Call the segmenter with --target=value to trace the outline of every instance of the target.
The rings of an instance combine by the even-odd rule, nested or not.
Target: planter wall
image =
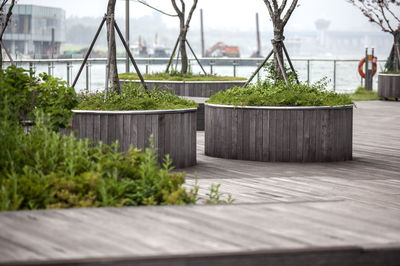
[[[206,155],[222,158],[259,161],[284,162],[316,162],[352,160],[352,130],[353,106],[327,107],[240,107],[206,104],[205,109],[205,151]]]
[[[379,74],[378,77],[378,96],[386,99],[389,98],[396,98],[396,99],[400,98],[400,74]]]
[[[149,146],[149,138],[152,133],[154,137],[154,145],[158,150],[159,158],[163,158],[166,154],[170,154],[176,168],[181,168],[196,165],[196,108],[189,108],[191,109],[152,111],[75,111],[72,120],[72,130],[77,130],[77,138],[87,138],[93,140],[96,144],[100,141],[106,144],[111,144],[117,140],[119,141],[120,151],[127,151],[131,145],[142,149]]]
[[[177,95],[183,96],[204,97],[209,97],[217,92],[222,91],[229,89],[233,87],[240,87],[244,85],[247,81],[150,81],[146,80],[147,88],[159,88],[167,90],[171,89]],[[131,82],[135,83],[140,84],[140,81],[121,81],[122,85]]]

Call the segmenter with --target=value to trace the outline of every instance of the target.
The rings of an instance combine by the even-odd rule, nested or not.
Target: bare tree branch
[[[270,16],[273,21],[275,18],[275,14],[269,1],[270,0],[264,0],[264,2],[266,5],[270,15]]]
[[[399,22],[400,24],[400,18],[395,15],[389,7],[387,2],[384,2],[385,7],[393,17],[393,18]]]
[[[272,1],[273,9],[274,7],[274,12],[277,12],[279,8],[278,9],[278,5],[277,0],[270,0]]]
[[[287,0],[283,0],[280,7],[279,8],[278,13],[279,11],[279,15],[280,13],[281,15],[284,10],[286,6],[287,2]]]
[[[396,31],[400,31],[400,20],[397,14],[393,10],[400,7],[400,0],[346,0],[350,3],[356,7],[360,9],[364,16],[368,18],[370,22],[378,25],[384,32],[395,33]],[[391,23],[391,18],[397,22],[398,22],[397,27]],[[391,15],[390,19],[387,15],[387,13]]]
[[[173,15],[165,12],[153,6],[152,6],[146,2],[141,0],[135,0],[135,2],[142,4],[152,9],[157,11],[158,12],[171,17],[176,17],[179,15]]]
[[[185,25],[188,30],[189,26],[189,25],[192,18],[192,16],[197,6],[198,0],[194,0],[193,4],[190,11],[189,12],[186,22],[187,23]]]
[[[292,4],[291,5],[283,19],[282,24],[283,22],[283,28],[286,25],[289,19],[297,5],[298,1],[299,0],[293,0]]]
[[[11,3],[8,9],[8,11],[4,21],[4,24],[1,30],[0,35],[0,40],[2,40],[4,33],[8,25],[10,19],[12,15],[12,10],[15,4],[15,0],[11,0]],[[0,11],[1,10],[2,12],[3,8],[8,1],[9,0],[5,0],[2,4]]]
[[[176,12],[178,17],[183,15],[182,11],[179,9],[176,3],[176,0],[171,0],[173,6]]]
[[[400,0],[346,0],[355,6],[360,9],[364,16],[368,18],[370,22],[376,24],[381,28],[383,32],[387,32],[391,34],[394,42],[392,52],[393,50],[393,58],[392,63],[393,67],[393,71],[396,72],[399,70],[399,66],[398,62],[400,57],[397,47],[399,46],[400,24],[400,20],[398,14],[395,10],[400,8]]]
[[[392,33],[394,31],[390,24],[389,20],[387,18],[384,10],[382,6],[383,5],[378,6],[380,7],[380,10],[383,17],[387,25],[387,26]]]

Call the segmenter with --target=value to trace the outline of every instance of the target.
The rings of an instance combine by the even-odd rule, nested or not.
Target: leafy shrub
[[[69,87],[66,82],[60,80],[60,79],[51,77],[44,73],[39,75],[39,77],[34,77],[32,73],[21,68],[11,66],[4,70],[0,70],[0,97],[8,100],[0,102],[0,108],[4,109],[6,104],[10,109],[8,114],[12,115],[17,120],[34,119],[33,111],[40,108],[51,116],[52,125],[54,129],[63,128],[67,126],[72,114],[71,110],[77,103],[77,97],[73,88]]]
[[[111,93],[109,94],[106,102],[104,102],[104,92],[98,92],[85,95],[84,94],[80,95],[79,104],[77,109],[84,110],[149,110],[172,109],[194,108],[198,107],[196,103],[182,98],[170,92],[159,90],[149,90],[147,91],[139,85],[131,83],[126,85],[121,91],[120,93]]]
[[[306,83],[296,83],[293,73],[289,73],[289,88],[283,79],[277,78],[277,74],[273,68],[273,64],[268,64],[266,68],[268,73],[266,79],[255,84],[245,88],[241,87],[236,87],[223,92],[219,92],[212,96],[207,102],[209,103],[242,106],[331,106],[352,104],[351,98],[347,95],[339,94],[326,90],[326,84],[325,80],[320,81],[310,85]]]
[[[161,72],[157,73],[147,74],[143,74],[143,78],[146,80],[153,80],[176,81],[237,81],[246,80],[245,78],[237,77],[222,76],[212,75],[206,75],[194,74],[189,72],[185,74],[176,71],[172,71],[169,73]],[[139,80],[138,74],[134,73],[124,73],[119,75],[120,79],[131,80]]]
[[[171,172],[171,161],[167,158],[163,167],[159,166],[154,148],[149,148],[143,153],[136,149],[132,149],[126,154],[117,152],[118,143],[110,146],[100,144],[94,147],[89,140],[78,140],[73,136],[65,136],[53,131],[49,126],[48,118],[42,114],[38,114],[36,125],[29,134],[20,134],[20,140],[16,146],[21,151],[18,157],[7,164],[11,167],[2,167],[0,174],[0,210],[85,207],[184,204],[191,204],[197,201],[197,188],[188,191],[182,187],[186,176],[181,173]]]

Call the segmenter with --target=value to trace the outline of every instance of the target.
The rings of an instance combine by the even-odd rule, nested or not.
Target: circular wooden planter
[[[173,160],[174,164],[177,168],[182,168],[196,165],[196,108],[187,108],[189,109],[171,110],[141,111],[91,111],[73,110],[74,114],[72,120],[72,130],[77,130],[77,138],[87,138],[92,140],[97,144],[100,140],[107,145],[119,140],[119,151],[127,151],[131,144],[133,147],[142,148],[149,147],[150,136],[153,135],[154,139],[154,145],[157,149],[160,160],[168,153]]]
[[[247,81],[158,81],[146,80],[147,88],[160,88],[166,90],[171,89],[174,94],[182,96],[203,97],[209,97],[214,94],[220,91],[224,91],[233,87],[240,87],[244,85]],[[120,81],[124,84],[131,82],[140,84],[140,81],[136,80],[128,81]]]
[[[386,99],[389,98],[393,98],[397,99],[400,98],[400,74],[379,74],[378,77],[378,96]]]
[[[206,104],[205,109],[205,153],[210,156],[231,159],[276,162],[318,162],[352,160],[352,135],[353,105],[332,107],[238,107],[222,105]]]

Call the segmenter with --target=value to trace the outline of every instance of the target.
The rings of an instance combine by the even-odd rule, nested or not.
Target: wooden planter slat
[[[72,130],[77,130],[77,137],[82,139],[85,138],[91,139],[95,143],[102,142],[109,145],[118,140],[119,144],[119,151],[128,151],[130,146],[142,149],[150,146],[150,136],[153,135],[154,139],[154,147],[157,148],[160,161],[166,154],[170,154],[176,167],[181,168],[196,165],[196,135],[197,117],[195,108],[180,110],[155,111],[117,112],[75,111],[72,120]]]
[[[205,149],[206,155],[223,158],[260,161],[307,162],[340,161],[352,159],[352,132],[353,106],[331,107],[282,107],[238,107],[206,104],[205,111],[206,118],[205,135]]]
[[[400,74],[379,74],[378,77],[378,96],[384,98],[400,98]]]

